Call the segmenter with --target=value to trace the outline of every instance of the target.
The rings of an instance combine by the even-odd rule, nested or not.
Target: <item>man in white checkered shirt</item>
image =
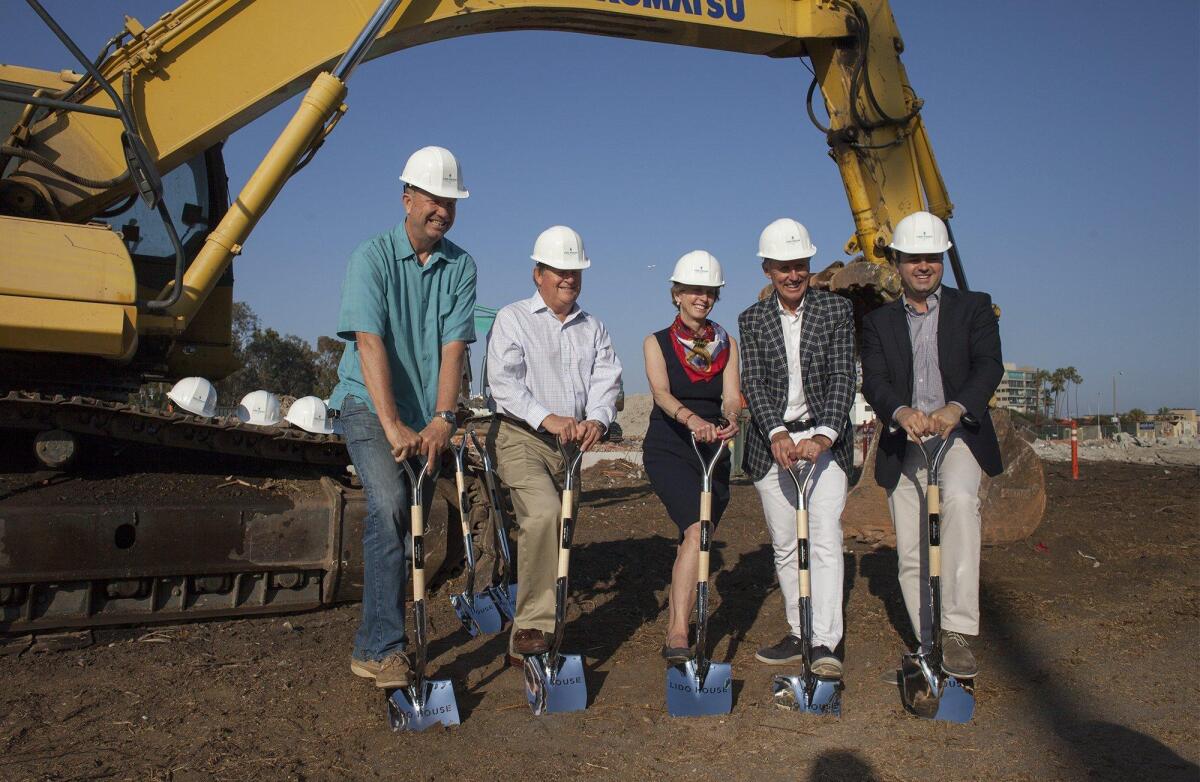
[[[487,371],[493,410],[498,414],[487,439],[495,451],[498,474],[511,492],[517,519],[518,573],[517,613],[510,638],[510,657],[539,654],[548,650],[548,635],[553,631],[557,564],[560,478],[565,467],[556,442],[575,443],[585,451],[598,442],[615,417],[622,369],[603,323],[577,305],[584,270],[590,266],[580,235],[566,226],[555,226],[543,232],[535,242],[533,280],[538,290],[529,298],[500,309],[488,338]]]

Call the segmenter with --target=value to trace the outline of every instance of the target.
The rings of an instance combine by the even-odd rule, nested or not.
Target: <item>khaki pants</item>
[[[941,503],[941,562],[942,629],[972,636],[979,633],[978,587],[981,538],[980,505],[978,495],[981,479],[981,469],[964,441],[954,435],[940,467]],[[888,494],[890,511],[896,528],[900,586],[915,634],[920,639],[920,614],[929,615],[927,576],[920,566],[921,548],[927,545],[924,522],[926,507],[923,499],[927,476],[924,458],[915,444],[909,443],[905,455],[902,474],[895,489]]]
[[[555,593],[561,513],[561,477],[564,472],[564,461],[555,444],[501,419],[495,432],[496,469],[502,481],[510,491],[516,515],[517,569],[517,614],[512,630],[538,629],[550,634],[554,629]]]

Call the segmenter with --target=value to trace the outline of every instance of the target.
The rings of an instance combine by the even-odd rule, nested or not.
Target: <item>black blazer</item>
[[[987,294],[954,289],[943,285],[939,302],[938,355],[945,399],[961,403],[981,424],[973,431],[963,428],[962,436],[984,472],[992,477],[1003,471],[998,441],[988,410],[988,404],[1003,376],[1003,369],[998,322]],[[864,319],[862,345],[863,393],[881,424],[875,470],[876,481],[888,491],[896,487],[901,473],[907,440],[904,429],[892,430],[894,410],[912,403],[913,359],[906,314],[902,298],[870,312]]]

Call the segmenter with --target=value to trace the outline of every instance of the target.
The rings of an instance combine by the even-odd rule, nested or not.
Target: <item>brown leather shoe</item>
[[[541,654],[549,651],[549,645],[543,632],[536,629],[517,629],[514,633],[512,641],[512,653],[524,656]]]
[[[513,654],[506,654],[506,663],[508,667],[520,669],[524,669],[524,658]]]

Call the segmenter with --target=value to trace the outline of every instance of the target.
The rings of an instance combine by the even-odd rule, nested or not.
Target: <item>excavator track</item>
[[[226,418],[206,419],[91,398],[12,391],[0,395],[0,432],[61,430],[82,437],[83,463],[68,470],[30,470],[27,465],[0,476],[0,654],[80,636],[101,627],[305,611],[361,598],[363,566],[361,541],[367,512],[365,493],[342,467],[350,462],[342,438],[283,427],[257,427]],[[454,482],[443,469],[426,522],[426,564],[436,586],[462,559]],[[115,460],[111,449],[90,447],[96,442],[129,444]],[[16,462],[32,458],[25,451]]]
[[[188,414],[171,413],[83,396],[46,395],[23,391],[11,391],[0,397],[0,428],[42,431],[60,430],[76,435],[85,435],[166,447],[196,450],[274,461],[337,466],[350,463],[344,443],[339,436],[316,434],[285,426],[255,426],[230,417],[207,419]]]

